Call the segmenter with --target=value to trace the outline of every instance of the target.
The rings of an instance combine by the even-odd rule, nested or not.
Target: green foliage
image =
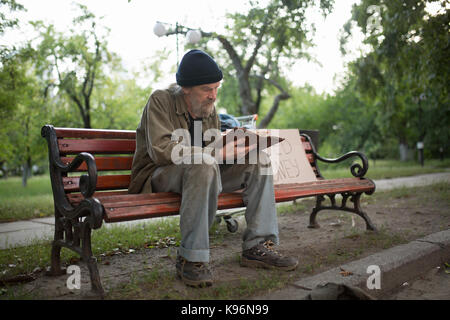
[[[124,79],[116,74],[103,82],[102,90],[97,91],[93,97],[94,104],[92,110],[93,122],[93,126],[97,128],[104,128],[130,130],[135,130],[139,122],[140,116],[148,98],[150,88],[140,88],[134,79]]]
[[[91,128],[91,115],[92,103],[91,98],[93,93],[106,78],[107,70],[120,69],[120,59],[108,50],[106,41],[107,33],[104,27],[99,29],[99,22],[93,13],[89,12],[86,6],[78,5],[82,14],[73,20],[74,29],[70,29],[70,34],[66,35],[56,31],[53,25],[44,25],[41,21],[32,23],[42,39],[36,49],[41,61],[38,65],[39,74],[49,86],[54,86],[66,94],[70,101],[79,112],[85,128]],[[101,36],[102,32],[106,35]]]
[[[1,115],[0,124],[0,142],[2,146],[0,153],[0,159],[2,166],[5,162],[11,167],[17,167],[22,166],[24,174],[24,185],[30,173],[33,161],[41,161],[46,153],[40,137],[40,132],[41,122],[48,113],[48,106],[41,91],[39,81],[36,77],[35,70],[31,61],[33,53],[28,46],[21,49],[8,50],[8,54],[2,56],[2,67],[0,70],[1,83],[0,88],[0,111]]]
[[[17,19],[13,19],[7,18],[11,12],[16,11],[25,10],[25,8],[21,4],[14,0],[0,0],[0,34],[4,33],[6,29],[14,27],[18,24],[18,20]]]
[[[167,52],[157,51],[151,62],[144,66],[141,71],[128,75],[122,66],[120,58],[109,50],[107,40],[108,30],[102,27],[99,20],[84,5],[77,5],[81,13],[73,22],[73,28],[64,33],[57,31],[53,25],[37,21],[30,22],[38,34],[20,47],[1,47],[0,54],[0,167],[2,175],[23,173],[24,186],[34,164],[42,168],[47,168],[47,146],[40,133],[41,127],[49,122],[58,127],[91,127],[135,130],[151,89],[149,84],[145,85],[137,84],[140,78],[157,80],[162,74],[159,66],[167,56]]]
[[[449,110],[450,64],[448,50],[450,39],[449,25],[450,19],[450,8],[446,1],[416,0],[388,1],[376,0],[364,0],[359,4],[354,6],[352,19],[365,35],[365,43],[372,49],[351,64],[350,69],[356,80],[355,89],[370,99],[377,110],[374,118],[383,137],[387,138],[396,137],[399,142],[414,147],[417,141],[423,141],[431,154],[437,156],[441,147],[449,148],[450,136],[448,128]],[[434,15],[427,13],[427,7],[432,3],[441,5],[441,10]],[[351,30],[349,22],[343,38],[347,38]]]

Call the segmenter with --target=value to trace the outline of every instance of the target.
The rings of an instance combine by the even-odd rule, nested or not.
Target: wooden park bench
[[[92,290],[103,296],[103,290],[96,261],[91,249],[91,230],[100,228],[103,222],[109,223],[174,215],[179,213],[181,195],[174,193],[128,194],[127,190],[130,182],[130,173],[135,146],[136,131],[68,128],[55,128],[51,125],[45,125],[40,133],[48,142],[50,175],[54,199],[55,217],[55,235],[52,245],[50,275],[59,275],[63,273],[60,263],[60,252],[62,247],[71,249],[80,255],[89,268]],[[362,217],[368,230],[375,230],[375,227],[360,206],[360,198],[363,193],[372,194],[375,190],[375,184],[370,180],[363,177],[368,169],[368,161],[364,154],[354,151],[348,153],[336,159],[325,159],[317,154],[309,136],[302,133],[301,138],[309,162],[318,180],[313,182],[283,185],[275,185],[275,194],[276,202],[283,202],[312,196],[316,197],[316,205],[311,213],[309,227],[318,227],[316,216],[318,212],[325,209],[342,210],[354,213]],[[362,165],[355,163],[350,168],[353,177],[340,179],[324,179],[321,174],[317,165],[317,160],[329,163],[337,163],[354,156],[361,158]],[[223,193],[219,196],[218,209],[245,207],[240,191],[231,193]],[[336,200],[338,194],[342,197],[339,205]],[[330,198],[330,204],[325,204],[325,197]]]

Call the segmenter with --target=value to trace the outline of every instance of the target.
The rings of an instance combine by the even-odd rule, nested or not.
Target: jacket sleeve
[[[182,148],[185,150],[181,153],[185,155],[189,154],[191,155],[198,152],[202,152],[202,148],[194,147],[190,147],[190,137],[186,135],[183,139],[183,143],[177,140],[172,140],[172,135],[177,129],[180,130],[180,128],[176,128],[171,119],[170,113],[174,111],[174,101],[168,92],[158,90],[150,98],[147,107],[146,119],[147,125],[145,129],[146,142],[149,155],[156,165],[160,166],[174,164],[179,157],[172,158],[172,151],[179,155],[178,149]],[[185,130],[185,134],[189,135],[188,130]],[[177,147],[176,151],[173,149]]]
[[[162,91],[155,91],[151,96],[146,107],[146,118],[145,135],[148,153],[151,158],[158,166],[171,164],[171,153],[173,148],[177,142],[171,140],[172,132],[175,130],[174,125],[170,120],[170,116],[169,114],[172,102],[170,96]]]

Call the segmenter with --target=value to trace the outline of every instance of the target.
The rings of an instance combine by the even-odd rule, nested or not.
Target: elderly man
[[[184,283],[191,286],[207,286],[212,284],[212,274],[208,264],[209,260],[209,229],[214,221],[219,193],[243,189],[243,198],[246,205],[245,217],[247,225],[243,238],[241,265],[249,267],[275,268],[292,271],[297,265],[297,259],[280,255],[271,247],[279,241],[272,174],[262,174],[263,164],[220,164],[211,155],[209,161],[195,161],[196,156],[204,160],[209,155],[200,152],[205,146],[203,135],[208,129],[220,129],[219,119],[214,105],[223,75],[215,61],[207,54],[200,50],[191,50],[184,55],[176,74],[177,84],[165,90],[157,90],[151,94],[137,129],[136,150],[133,161],[129,193],[174,192],[181,194],[180,219],[181,242],[178,250],[176,266],[177,273]],[[190,133],[192,153],[190,155],[192,162],[175,163],[173,159],[173,150],[180,142],[172,139],[172,134],[178,129],[183,129]]]

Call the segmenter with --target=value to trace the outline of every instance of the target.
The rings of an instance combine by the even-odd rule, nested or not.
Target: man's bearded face
[[[190,103],[190,111],[195,117],[200,118],[208,117],[212,113],[214,109],[214,104],[216,100],[217,96],[218,89],[220,86],[220,82],[215,83],[196,86],[184,90],[187,98]]]

